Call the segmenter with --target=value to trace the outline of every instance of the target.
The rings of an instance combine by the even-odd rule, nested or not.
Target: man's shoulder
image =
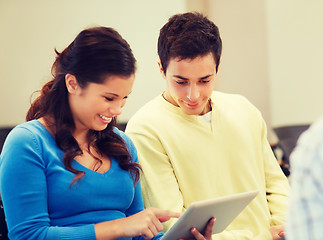
[[[249,100],[244,96],[240,94],[228,93],[221,92],[217,91],[214,91],[211,97],[213,101],[217,101],[221,103],[228,103],[226,104],[232,103],[236,104],[237,103],[251,104]]]
[[[246,97],[240,94],[227,93],[216,91],[214,91],[211,97],[213,103],[216,108],[221,109],[228,110],[228,108],[233,109],[241,109],[258,112],[259,110],[255,107],[256,106],[250,102]]]
[[[148,120],[146,119],[152,120],[157,118],[158,120],[158,116],[161,114],[162,110],[161,96],[158,96],[144,104],[129,120],[129,122],[131,122],[142,121],[143,119]]]

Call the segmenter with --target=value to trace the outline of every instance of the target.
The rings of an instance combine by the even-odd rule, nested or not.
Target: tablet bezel
[[[255,198],[259,191],[255,190],[226,196],[207,200],[204,200],[192,203],[188,209],[184,213],[162,238],[162,240],[172,240],[180,238],[187,238],[192,237],[190,230],[193,226],[200,232],[204,230],[207,223],[212,217],[216,217],[216,221],[213,228],[213,234],[222,232],[240,213],[251,201]]]

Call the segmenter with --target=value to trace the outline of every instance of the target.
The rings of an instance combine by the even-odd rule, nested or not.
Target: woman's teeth
[[[112,119],[105,116],[100,114],[100,117],[104,120],[109,120]]]

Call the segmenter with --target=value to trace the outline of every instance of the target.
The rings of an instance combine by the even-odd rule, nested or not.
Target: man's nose
[[[188,99],[193,102],[197,100],[198,99],[200,95],[198,87],[194,84],[191,84],[189,87],[187,95]]]

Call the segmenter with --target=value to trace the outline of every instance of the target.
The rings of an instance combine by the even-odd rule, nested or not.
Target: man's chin
[[[198,109],[194,109],[190,108],[191,109],[185,108],[181,107],[183,108],[181,108],[184,113],[188,115],[201,115],[202,110]]]

